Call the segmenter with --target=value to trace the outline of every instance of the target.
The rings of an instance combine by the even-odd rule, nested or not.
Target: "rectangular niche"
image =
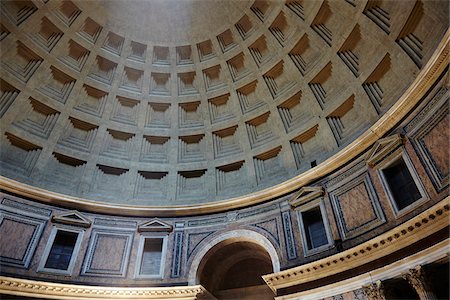
[[[216,57],[211,40],[207,40],[197,44],[197,47],[200,61],[204,61],[210,59],[214,57]]]
[[[154,46],[153,51],[153,57],[152,61],[154,65],[170,65],[170,61],[169,48],[167,47],[158,46]]]
[[[58,111],[32,98],[29,98],[29,109],[26,110],[23,115],[19,120],[12,122],[13,126],[19,129],[42,138],[47,139],[53,129],[60,114]]]
[[[231,50],[237,46],[237,44],[230,29],[227,29],[227,30],[217,36],[218,41],[222,51],[224,53]]]
[[[135,192],[135,196],[159,196],[164,197],[167,193],[167,189],[168,181],[167,176],[168,172],[158,172],[142,171],[138,171]]]
[[[0,78],[0,118],[1,118],[13,103],[15,99],[16,99],[20,92],[21,91],[17,89],[13,86],[4,80]]]
[[[142,145],[140,157],[140,161],[145,162],[168,163],[168,157],[169,143],[170,137],[158,136],[143,136],[144,139]]]
[[[38,8],[33,4],[31,0],[23,0],[21,1],[3,1],[1,4],[2,9],[6,15],[14,25],[19,26],[23,22],[29,17],[36,12]]]
[[[216,65],[207,69],[202,70],[204,82],[205,82],[206,90],[207,92],[226,87],[226,82],[221,70],[221,66],[220,65]]]
[[[122,195],[125,193],[124,188],[128,188],[129,174],[129,169],[126,169],[103,165],[97,164],[97,167],[94,172],[94,179],[90,190],[92,195],[93,195],[105,198],[106,197],[117,197],[118,194]]]
[[[391,66],[390,54],[388,52],[363,83],[362,87],[366,93],[374,107],[377,113],[380,114],[386,106],[385,101],[386,97],[385,90],[381,87],[390,80],[384,75],[390,70]]]
[[[50,73],[47,79],[46,84],[42,84],[38,91],[52,99],[64,104],[67,100],[75,84],[76,80],[70,76],[59,70],[52,65],[50,68]]]
[[[177,175],[178,179],[177,180],[177,199],[188,199],[206,196],[207,192],[206,179],[206,170],[195,170],[191,171],[179,171]]]
[[[200,106],[201,101],[195,101],[197,102],[180,103],[179,106],[179,112],[178,116],[179,126],[180,128],[191,127],[201,127],[204,125],[203,118]]]
[[[244,188],[243,184],[246,180],[243,167],[245,161],[239,161],[237,162],[217,167],[216,170],[216,194],[227,193],[234,193],[238,190]]]
[[[177,65],[179,65],[193,64],[192,52],[190,44],[185,46],[180,46],[176,47],[176,53],[177,61],[176,59]]]
[[[101,117],[103,114],[107,99],[108,93],[95,88],[84,84],[80,92],[78,100],[79,104],[74,107],[74,109],[90,114],[97,117]]]
[[[101,155],[120,158],[125,159],[131,159],[132,149],[135,134],[131,133],[123,132],[110,129],[107,129],[107,134],[102,147]]]
[[[131,41],[130,45],[131,51],[130,56],[129,54],[128,59],[144,63],[146,58],[147,46],[148,45],[143,44],[133,41]]]
[[[344,240],[356,237],[379,226],[385,222],[384,215],[379,203],[379,200],[370,177],[366,172],[346,184],[334,190],[328,192],[336,215],[338,220],[338,227]]]
[[[140,101],[119,96],[116,96],[116,100],[114,103],[112,115],[111,120],[122,123],[132,125],[137,125],[137,118],[139,110],[139,105]]]
[[[0,219],[0,236],[2,237],[2,241],[0,249],[0,264],[4,266],[10,266],[22,269],[28,269],[30,265],[32,258],[44,229],[46,221],[47,220],[28,217],[17,213],[10,213],[6,211],[2,211],[2,215]]]
[[[325,103],[329,97],[326,95],[330,93],[327,90],[332,88],[332,82],[331,78],[332,72],[332,64],[330,61],[308,84],[322,110],[324,109]]]
[[[134,236],[134,232],[128,232],[108,230],[93,229],[89,245],[86,253],[86,257],[82,268],[81,275],[85,275],[111,277],[125,277],[127,272],[128,262],[131,250],[132,242]]]
[[[352,95],[346,100],[337,108],[326,117],[326,119],[337,142],[338,146],[342,145],[346,137],[350,135],[354,126],[357,121],[351,118],[350,114],[348,114],[353,108],[356,96]]]
[[[61,3],[58,9],[54,11],[54,14],[68,27],[72,25],[72,24],[81,13],[82,12],[73,2],[68,0],[63,0],[65,1],[61,1]]]
[[[43,17],[40,22],[39,31],[28,34],[33,40],[35,42],[45,50],[45,51],[50,52],[58,42],[61,38],[63,36],[63,32],[47,18]]]
[[[59,57],[59,60],[65,64],[66,65],[76,70],[77,71],[81,71],[85,64],[87,60],[90,53],[90,51],[85,48],[71,39],[71,40],[68,41],[68,44],[66,48],[64,48],[65,51],[64,56]]]
[[[259,116],[246,122],[246,126],[248,135],[250,142],[251,148],[255,148],[266,144],[271,141],[275,139],[276,137],[272,129],[273,127],[269,119],[270,115],[270,112],[267,112]]]
[[[118,35],[112,32],[108,32],[108,34],[102,48],[103,49],[109,52],[119,56],[121,54],[124,42],[124,37]]]
[[[260,66],[267,62],[273,57],[275,53],[274,48],[272,45],[268,45],[267,40],[265,35],[261,35],[255,42],[251,44],[248,48],[253,58],[258,66]]]
[[[72,157],[61,154],[62,153],[53,152],[51,157],[50,157],[49,161],[45,167],[42,182],[47,186],[52,188],[59,192],[64,192],[77,191],[80,182],[80,178],[82,178],[85,169],[86,161],[85,161]]]
[[[6,54],[2,59],[1,66],[7,71],[14,76],[23,83],[27,83],[28,81],[41,64],[43,59],[18,40],[16,43],[16,51],[15,53],[12,51]]]
[[[101,26],[90,18],[86,18],[82,26],[78,31],[77,33],[82,37],[91,43],[95,44],[103,28],[102,26]]]
[[[285,72],[285,64],[283,60],[279,62],[267,72],[263,76],[264,80],[266,83],[273,98],[275,99],[290,89],[295,85],[295,81],[292,80],[292,73],[287,70]]]
[[[281,11],[274,20],[271,25],[270,24],[269,30],[276,39],[280,44],[282,47],[286,44],[293,32],[295,28],[291,26],[288,24],[288,20],[286,16],[283,11]]]
[[[66,127],[58,142],[58,145],[77,150],[85,152],[91,152],[92,148],[97,132],[98,126],[72,117],[69,117]]]
[[[232,106],[230,102],[229,103],[230,93],[216,97],[208,99],[208,105],[210,114],[211,122],[212,123],[220,122],[223,121],[228,120],[235,117],[232,110]]]
[[[263,23],[267,17],[269,13],[269,8],[270,6],[267,0],[255,0],[255,1],[251,7],[251,10]]]
[[[253,157],[253,160],[255,168],[256,179],[258,184],[260,184],[266,181],[269,181],[273,179],[280,178],[285,175],[284,167],[282,161],[280,153],[282,148],[283,147],[279,146],[278,147]]]
[[[170,128],[171,124],[170,119],[170,104],[166,103],[149,103],[147,109],[146,122],[145,126],[147,127],[164,128]]]
[[[100,56],[97,56],[95,61],[92,66],[90,72],[88,76],[93,79],[105,84],[110,85],[112,84],[113,78],[115,74],[115,71],[117,67],[117,63],[111,61],[107,59]]]
[[[284,126],[287,133],[296,128],[300,127],[304,124],[308,122],[312,118],[307,107],[304,105],[308,105],[302,101],[302,91],[300,91],[295,94],[279,105],[277,107],[279,113]]]
[[[178,142],[178,162],[194,162],[201,161],[205,160],[205,156],[206,154],[204,134],[198,134],[200,135],[180,136]]]
[[[304,21],[305,19],[304,7],[303,6],[300,0],[287,0],[285,4],[288,8]]]
[[[235,82],[243,78],[249,74],[250,74],[250,72],[245,61],[245,57],[243,52],[240,53],[229,60],[228,59],[227,64],[233,80]]]
[[[15,178],[18,174],[27,177],[30,175],[43,148],[17,136],[7,132],[5,133],[6,141],[4,137],[0,149],[1,156],[0,165],[3,171],[11,171]]]
[[[354,75],[356,77],[358,77],[360,72],[359,67],[360,63],[359,60],[359,56],[356,51],[357,46],[361,39],[361,34],[359,24],[356,24],[352,31],[342,45],[337,54],[342,60]]]
[[[151,95],[164,96],[170,96],[171,94],[170,77],[170,73],[157,73],[153,72],[151,73],[150,86],[150,93]]]
[[[330,25],[327,26],[327,24],[332,15],[332,10],[331,12],[330,6],[327,0],[325,0],[322,4],[319,10],[311,24],[311,28],[318,34],[327,45],[331,47],[332,45],[333,34],[331,30],[329,29]]]
[[[129,67],[124,67],[120,88],[122,89],[140,93],[142,89],[143,77],[144,72],[143,70],[139,70]]]
[[[233,155],[242,152],[237,135],[237,131],[238,125],[236,125],[231,127],[223,129],[213,132],[213,139],[214,157],[216,158]]]
[[[183,95],[195,95],[199,93],[197,80],[196,79],[196,73],[197,72],[193,71],[192,72],[180,73],[177,74],[178,82],[178,93],[180,96]]]
[[[299,169],[304,163],[305,158],[313,154],[317,151],[316,143],[314,143],[314,138],[317,133],[319,125],[317,124],[312,127],[304,131],[300,134],[290,141],[291,148],[293,153],[297,168]]]
[[[266,105],[265,101],[261,99],[260,93],[258,93],[257,89],[258,85],[258,81],[254,79],[254,81],[244,86],[237,89],[236,91],[240,106],[243,113],[244,114],[248,113],[265,105]]]
[[[314,65],[317,61],[321,52],[316,49],[313,49],[310,44],[309,36],[305,33],[299,40],[291,50],[288,55],[291,59],[300,73],[304,76],[309,70],[311,65]]]
[[[248,16],[249,15],[244,14],[244,15],[235,25],[236,28],[239,33],[244,40],[254,31],[254,27],[252,22]]]

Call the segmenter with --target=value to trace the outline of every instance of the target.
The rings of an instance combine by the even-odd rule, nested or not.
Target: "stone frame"
[[[162,233],[145,233],[140,236],[135,267],[135,272],[134,279],[163,279],[164,277],[165,266],[167,257],[168,239],[168,234]],[[146,239],[162,239],[162,246],[160,266],[158,274],[141,274],[141,265],[143,257],[143,252]]]
[[[55,224],[52,229],[40,261],[37,271],[38,272],[48,273],[53,274],[71,276],[81,247],[81,243],[84,235],[85,229],[72,227],[56,224]],[[46,268],[45,266],[52,247],[54,243],[55,238],[58,231],[63,231],[77,233],[77,239],[75,243],[69,264],[67,270],[63,270],[50,268]]]
[[[327,250],[333,247],[334,244],[330,227],[323,198],[324,197],[320,197],[313,200],[300,206],[295,209],[297,213],[299,230],[300,228],[302,246],[304,252],[304,256],[307,257]],[[319,207],[321,214],[326,234],[327,240],[327,244],[314,248],[308,250],[308,243],[306,239],[306,234],[303,221],[302,212],[306,212],[312,209],[317,208],[315,207]]]
[[[404,147],[400,147],[376,166],[377,172],[392,209],[394,214],[397,218],[406,214],[410,212],[414,209],[426,202],[429,198],[423,185],[406,151]],[[421,195],[421,198],[415,201],[415,202],[400,210],[398,209],[396,201],[393,196],[391,190],[384,174],[383,170],[387,168],[399,160],[399,159],[403,159],[408,170],[411,175],[418,190]]]

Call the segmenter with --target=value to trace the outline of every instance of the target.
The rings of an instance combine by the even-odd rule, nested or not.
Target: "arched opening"
[[[197,273],[197,281],[218,299],[257,299],[261,300],[274,299],[274,295],[270,289],[265,283],[261,276],[270,273],[274,271],[269,253],[261,246],[253,242],[247,241],[228,239],[217,244],[209,250],[203,258],[199,266]]]

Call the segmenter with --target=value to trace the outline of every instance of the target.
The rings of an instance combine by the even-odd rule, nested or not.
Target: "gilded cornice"
[[[327,175],[350,161],[365,151],[397,125],[408,113],[412,111],[426,93],[433,85],[448,65],[450,28],[445,34],[434,53],[413,82],[406,91],[399,99],[378,121],[346,147],[319,165],[303,173],[280,184],[247,195],[216,202],[200,204],[172,206],[144,206],[118,205],[69,196],[38,188],[0,176],[0,189],[45,202],[81,210],[110,214],[136,216],[177,216],[213,213],[252,205],[266,201],[270,199],[284,195]]]
[[[21,296],[38,297],[46,299],[138,299],[181,299],[186,300],[190,299],[194,300],[203,294],[208,294],[206,290],[200,285],[193,286],[175,287],[136,288],[107,287],[97,286],[91,286],[75,285],[29,280],[0,276],[0,293],[11,295]]]
[[[272,274],[264,275],[263,278],[269,286],[275,292],[282,288],[297,285],[333,275],[358,267],[385,256],[412,244],[432,234],[449,225],[450,207],[450,196],[425,211],[406,222],[368,241],[357,246],[334,255],[300,266]]]

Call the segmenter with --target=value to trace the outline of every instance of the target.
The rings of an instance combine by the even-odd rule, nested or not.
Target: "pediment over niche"
[[[403,136],[399,134],[394,134],[396,135],[389,136],[385,138],[379,139],[368,152],[366,155],[366,161],[369,166],[373,168],[382,160],[404,144],[405,140]]]
[[[292,198],[288,201],[291,206],[295,208],[308,202],[323,196],[324,195],[324,191],[322,187],[318,186],[317,187],[313,187],[305,186],[306,187],[302,187],[299,191],[294,194]]]
[[[75,211],[70,211],[55,215],[52,216],[52,221],[56,223],[59,223],[72,225],[76,226],[85,227],[87,228],[91,226],[92,222],[92,221],[77,211],[73,210]]]
[[[143,223],[138,226],[138,232],[168,232],[172,231],[173,227],[173,226],[156,218],[149,221]]]

